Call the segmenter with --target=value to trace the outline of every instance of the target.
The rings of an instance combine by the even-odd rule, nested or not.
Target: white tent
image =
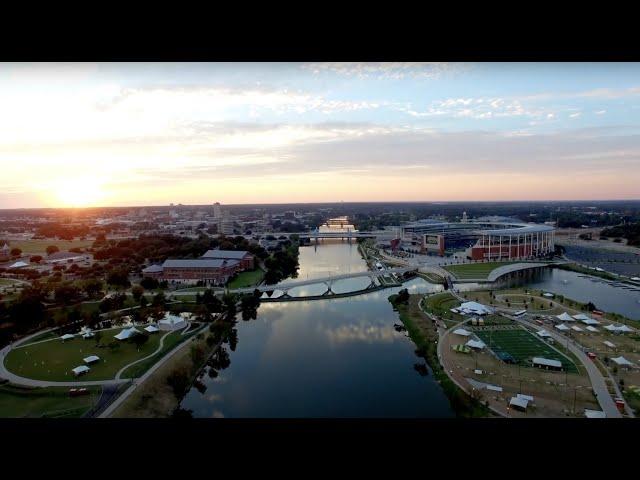
[[[563,324],[558,324],[560,325],[556,325],[555,328],[562,331],[566,331],[570,328]]]
[[[613,343],[609,341],[605,341],[603,342],[607,347],[612,348],[616,348],[616,345]]]
[[[615,363],[620,366],[633,366],[634,364],[622,356],[618,357],[614,357],[610,359]]]
[[[585,409],[584,412],[586,418],[606,418],[606,416],[605,412],[596,410]]]
[[[119,340],[124,340],[128,339],[137,333],[141,333],[134,327],[133,327],[126,329],[123,330],[118,334],[113,337]]]
[[[580,321],[589,320],[592,318],[582,313],[581,314],[573,315],[573,318]]]
[[[74,335],[72,334],[65,334],[61,336],[60,339],[64,341],[69,340],[74,338]]]
[[[143,329],[149,333],[154,333],[159,331],[159,329],[157,326],[153,325],[149,325]]]
[[[534,397],[532,396],[518,393],[516,396],[516,398],[524,399],[525,400],[529,402],[533,402],[534,401]]]
[[[545,292],[547,293],[543,293],[543,296],[547,298],[553,298],[554,296],[554,294],[549,292]]]
[[[526,410],[526,409],[528,405],[528,401],[527,400],[520,397],[512,397],[509,402],[509,406],[521,410]]]
[[[11,269],[22,268],[29,266],[29,264],[22,261],[18,261],[7,268]]]
[[[605,326],[604,328],[609,331],[613,332],[624,333],[628,333],[633,331],[633,329],[632,329],[626,325],[616,325],[610,324],[612,325]]]
[[[174,315],[168,312],[167,311],[164,318],[158,322],[159,329],[165,331],[178,330],[186,327],[187,323],[183,317]]]
[[[587,330],[591,332],[595,332],[593,333],[600,331],[592,326],[587,326],[586,329]]]
[[[546,330],[542,329],[543,330],[539,330],[535,333],[538,333],[536,334],[543,338],[550,337],[551,337],[551,333],[550,335]]]
[[[581,332],[584,330],[578,326],[575,326],[575,325],[571,327],[571,329],[577,332]]]
[[[93,331],[90,327],[86,326],[83,326],[80,330],[80,332],[81,334],[90,333]]]
[[[594,319],[590,318],[588,319],[581,320],[582,322],[583,323],[587,325],[599,325],[600,323],[600,322]]]
[[[576,320],[570,315],[566,312],[556,316],[557,319],[563,322],[571,322]]]
[[[532,362],[534,366],[539,365],[546,366],[544,367],[562,368],[562,364],[560,361],[556,360],[548,359],[541,357],[533,357]]]
[[[82,337],[86,339],[94,337],[94,333],[92,332],[88,332],[83,334],[82,333]]]
[[[482,349],[486,346],[484,342],[477,340],[472,340],[474,339],[467,341],[465,345],[471,348],[478,349]]]
[[[454,334],[462,336],[469,336],[473,333],[462,328],[460,328],[453,331]]]
[[[77,376],[87,372],[91,369],[85,365],[81,365],[83,366],[79,366],[72,369],[72,372]]]
[[[87,364],[95,363],[96,362],[100,360],[100,358],[94,354],[83,359],[83,361]]]
[[[466,314],[484,315],[493,313],[493,309],[477,302],[469,301],[470,302],[465,302],[460,305],[459,310]]]

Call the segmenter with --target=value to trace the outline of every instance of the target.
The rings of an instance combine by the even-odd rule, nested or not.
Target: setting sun
[[[105,194],[101,186],[101,182],[94,178],[82,177],[64,180],[55,184],[52,189],[55,198],[54,201],[66,207],[83,207],[94,206],[104,200]]]

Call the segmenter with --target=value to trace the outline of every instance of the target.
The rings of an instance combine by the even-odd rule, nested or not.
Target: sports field
[[[505,354],[510,355],[518,364],[525,365],[530,365],[530,360],[534,357],[541,357],[561,361],[564,369],[572,373],[578,373],[577,367],[571,360],[549,345],[521,327],[510,329],[478,329],[473,332],[498,356]]]
[[[499,267],[511,264],[517,262],[489,262],[485,263],[464,264],[454,265],[449,265],[442,267],[452,273],[457,278],[462,280],[467,279],[486,279],[490,272]]]

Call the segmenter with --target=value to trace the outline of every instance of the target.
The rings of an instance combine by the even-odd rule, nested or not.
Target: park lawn
[[[0,287],[6,287],[16,285],[16,286],[20,285],[24,285],[24,284],[15,280],[7,278],[0,278]]]
[[[240,273],[232,280],[227,284],[228,289],[245,288],[254,286],[260,283],[264,277],[265,272],[259,268],[254,269],[256,270],[249,271],[245,271]]]
[[[515,263],[518,262],[488,262],[482,263],[464,264],[443,266],[443,268],[455,275],[459,279],[486,279],[490,272],[499,267]]]
[[[425,310],[430,313],[437,315],[446,320],[448,319],[456,321],[460,321],[464,319],[462,315],[451,312],[450,309],[458,307],[460,305],[460,301],[450,293],[446,292],[425,297],[423,304]]]
[[[38,380],[57,381],[88,381],[113,379],[119,370],[130,363],[151,354],[158,348],[161,332],[149,335],[149,339],[138,351],[134,343],[126,340],[118,341],[113,338],[122,328],[102,330],[102,336],[100,347],[96,345],[95,339],[75,338],[64,342],[58,339],[19,347],[11,351],[5,359],[5,368],[17,375]],[[84,364],[82,359],[91,355],[97,355],[101,359],[98,363],[89,366],[91,371],[79,377],[75,377],[71,369]],[[105,346],[113,341],[119,346],[113,349]]]
[[[137,378],[141,376],[152,366],[169,352],[182,343],[193,336],[200,329],[198,328],[192,330],[185,335],[170,335],[164,340],[163,349],[152,357],[129,367],[122,373],[121,378]]]
[[[573,361],[552,347],[523,328],[518,327],[511,329],[474,329],[474,333],[493,351],[498,355],[502,353],[506,353],[512,356],[516,362],[524,366],[529,365],[529,360],[535,356],[561,361],[565,369],[572,373],[578,373],[578,370]]]
[[[56,246],[62,251],[69,251],[70,248],[77,248],[75,247],[84,248],[91,247],[93,243],[93,240],[76,240],[70,241],[66,240],[46,239],[42,240],[38,239],[39,240],[15,240],[11,241],[10,246],[12,248],[18,248],[22,250],[23,254],[41,254],[46,257],[46,248],[51,245]]]
[[[101,386],[86,387],[93,393],[89,395],[76,397],[69,397],[69,387],[25,388],[6,384],[0,386],[0,417],[5,418],[36,417],[46,416],[51,417],[63,417],[68,418],[81,416],[92,407],[94,402],[98,399],[101,391]]]

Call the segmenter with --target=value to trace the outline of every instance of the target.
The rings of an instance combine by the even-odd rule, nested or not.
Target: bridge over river
[[[227,292],[232,293],[241,294],[252,293],[257,290],[263,293],[268,292],[279,291],[283,292],[282,298],[299,298],[289,295],[289,291],[294,288],[304,286],[322,284],[326,285],[327,289],[322,295],[315,295],[322,297],[334,295],[340,295],[333,292],[332,287],[335,282],[342,280],[356,278],[370,278],[370,284],[362,292],[378,287],[374,280],[395,275],[404,275],[405,273],[418,270],[418,267],[401,267],[378,270],[365,271],[335,275],[307,280],[295,280],[284,283],[273,285],[262,285],[254,287],[250,287],[226,290],[221,288],[213,288],[214,293],[221,295]],[[177,291],[171,292],[170,296],[177,296],[194,295],[194,291],[190,289],[187,291]],[[392,285],[397,286],[396,281]]]

